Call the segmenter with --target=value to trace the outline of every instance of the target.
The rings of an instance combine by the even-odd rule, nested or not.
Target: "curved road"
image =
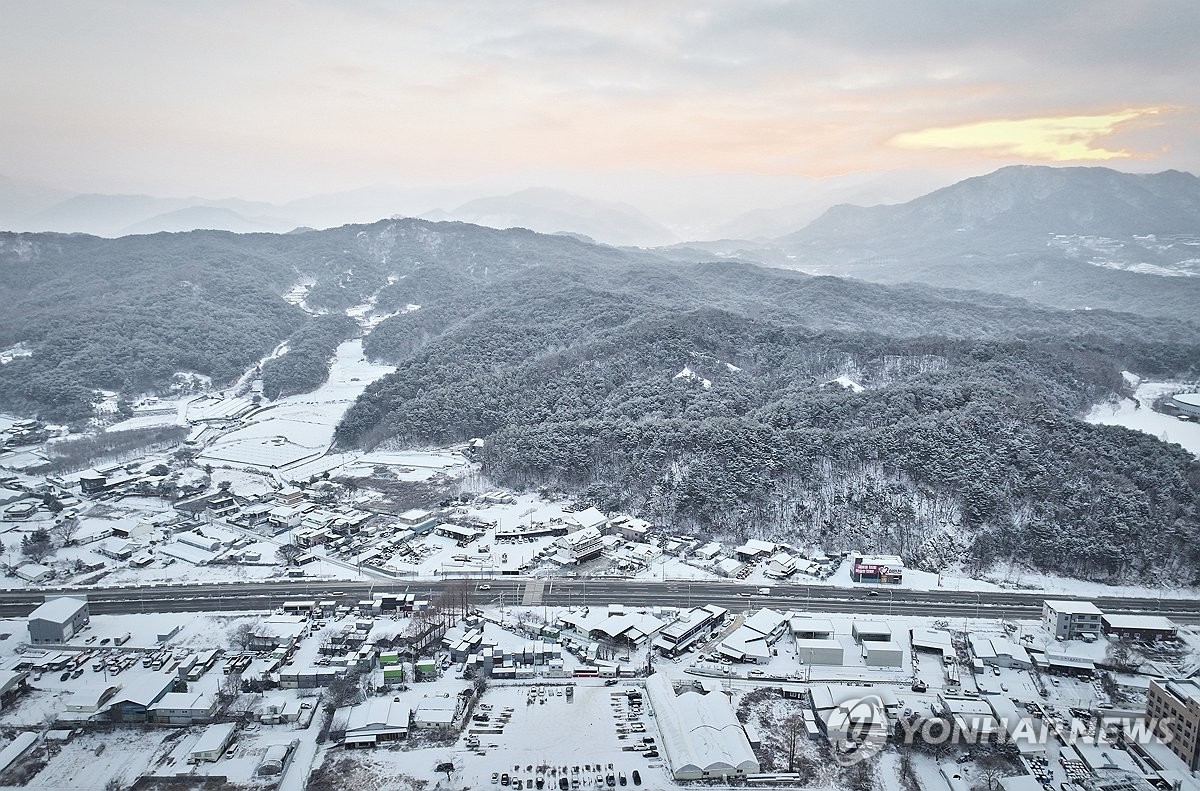
[[[802,611],[894,615],[940,616],[962,618],[1039,618],[1044,599],[1093,601],[1104,612],[1163,615],[1181,624],[1200,623],[1200,601],[1177,598],[1102,596],[1096,598],[1024,592],[920,591],[882,587],[868,589],[796,584],[772,584],[770,595],[758,595],[758,585],[720,581],[655,581],[603,578],[513,578],[464,581],[471,586],[486,585],[491,588],[473,592],[475,603],[490,605],[554,606],[624,604],[632,606],[701,606],[709,603],[740,611],[764,606]],[[92,613],[181,612],[271,610],[291,599],[338,599],[340,603],[353,603],[377,593],[415,593],[421,598],[435,599],[446,589],[464,580],[391,583],[278,581],[171,584],[85,588],[51,588],[5,591],[0,598],[0,617],[25,617],[48,595],[87,594]]]

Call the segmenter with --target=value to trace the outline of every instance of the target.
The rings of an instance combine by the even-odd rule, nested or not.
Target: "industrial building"
[[[892,642],[892,630],[887,624],[880,622],[868,622],[856,621],[852,623],[851,632],[853,638],[856,643],[871,642]]]
[[[31,643],[36,645],[65,643],[89,623],[90,615],[86,597],[51,597],[33,611],[28,618],[28,625]]]
[[[364,747],[373,746],[379,742],[403,740],[407,737],[410,711],[408,705],[402,705],[398,699],[389,696],[382,698],[371,698],[351,708],[347,714],[345,735],[342,743],[348,747]]]
[[[1173,753],[1178,757],[1193,771],[1200,769],[1200,683],[1193,679],[1167,680],[1151,679],[1147,693],[1145,719],[1158,736],[1163,737]]]
[[[844,665],[844,647],[838,640],[826,638],[797,638],[795,642],[798,662],[802,664],[836,666]]]
[[[1186,393],[1172,396],[1169,403],[1179,414],[1194,418],[1200,418],[1200,393]]]
[[[831,621],[827,619],[821,619],[794,617],[790,619],[789,626],[795,639],[816,640],[823,640],[831,638],[834,634],[834,627]]]
[[[703,693],[692,686],[679,695],[668,678],[657,673],[647,681],[646,687],[660,732],[662,745],[674,779],[682,781],[742,776],[759,773],[760,767],[744,728],[737,718],[728,698],[717,689],[702,685]]]
[[[903,665],[904,648],[895,642],[887,641],[868,641],[862,642],[862,650],[865,664],[869,667],[890,668],[897,668]]]
[[[1177,628],[1173,622],[1162,616],[1103,614],[1102,619],[1102,628],[1105,635],[1148,641],[1170,640],[1177,638]]]
[[[1101,625],[1102,613],[1092,602],[1060,600],[1045,600],[1043,607],[1043,620],[1048,630],[1059,640],[1094,639],[1101,634]]]

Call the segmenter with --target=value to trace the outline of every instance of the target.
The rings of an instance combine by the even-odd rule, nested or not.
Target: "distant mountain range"
[[[224,230],[236,232],[285,232],[302,226],[323,227],[402,216],[417,216],[437,220],[457,220],[497,228],[521,227],[545,233],[570,233],[618,246],[655,246],[679,241],[671,231],[630,205],[591,199],[559,190],[529,189],[511,194],[461,201],[461,190],[413,190],[383,186],[306,198],[280,205],[236,199],[165,198],[142,195],[76,194],[0,178],[0,229],[90,234],[105,237],[196,230]],[[457,207],[447,210],[430,208],[448,204]]]
[[[672,243],[677,240],[673,233],[632,206],[595,200],[557,190],[545,189],[528,189],[513,194],[472,200],[451,211],[435,211],[422,214],[424,218],[434,220],[455,220],[495,228],[522,227],[544,233],[565,233],[580,234],[605,243],[629,246],[653,246]]]
[[[965,180],[902,204],[870,206],[836,205],[799,230],[771,240],[691,242],[663,252],[684,260],[720,258],[760,262],[821,274],[831,274],[884,282],[922,282],[937,286],[980,289],[1073,309],[1102,308],[1194,319],[1200,312],[1200,179],[1188,173],[1126,174],[1106,168],[1066,168],[1015,166]]]

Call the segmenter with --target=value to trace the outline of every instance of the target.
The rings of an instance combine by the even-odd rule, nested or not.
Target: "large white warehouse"
[[[754,774],[760,772],[760,766],[744,730],[726,696],[716,689],[707,689],[705,694],[690,688],[678,696],[670,681],[659,673],[647,680],[647,689],[661,735],[661,742],[675,780],[693,780]]]

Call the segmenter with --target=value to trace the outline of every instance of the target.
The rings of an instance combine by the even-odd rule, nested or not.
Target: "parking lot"
[[[600,679],[573,679],[528,686],[493,687],[486,692],[461,742],[462,779],[466,785],[518,789],[588,789],[643,785],[651,780],[657,788],[667,778],[657,746],[657,731],[644,706],[642,686],[631,684],[606,685]]]

